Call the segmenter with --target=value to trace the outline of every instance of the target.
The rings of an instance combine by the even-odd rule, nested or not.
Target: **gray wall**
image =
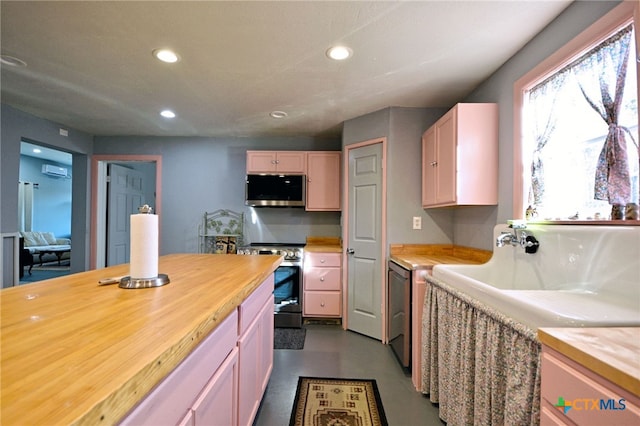
[[[451,211],[446,209],[434,210],[424,210],[421,205],[421,134],[448,110],[440,108],[413,108],[394,107],[383,109],[345,122],[343,132],[343,147],[373,139],[387,137],[387,143],[387,228],[387,243],[423,244],[430,243],[450,243],[452,239]],[[415,215],[422,218],[422,230],[412,230],[412,219]]]
[[[161,254],[198,251],[198,225],[202,223],[203,214],[222,208],[245,213],[246,242],[304,242],[308,235],[321,236],[340,236],[340,212],[307,212],[299,208],[250,208],[244,205],[244,186],[246,171],[246,150],[341,150],[340,140],[303,138],[222,138],[128,137],[95,137],[95,154],[131,154],[162,155],[162,216],[160,220],[161,242]]]
[[[21,140],[33,142],[73,154],[72,207],[72,225],[71,230],[73,249],[71,268],[73,272],[83,271],[88,267],[89,209],[90,196],[88,156],[92,153],[93,139],[91,135],[71,129],[63,125],[38,118],[3,104],[1,105],[0,172],[1,203],[0,210],[0,230],[3,234],[18,232],[18,214],[17,207]],[[13,255],[11,241],[3,238],[3,253],[1,277],[4,285],[13,281]],[[59,134],[60,127],[68,130],[68,137],[64,137]]]

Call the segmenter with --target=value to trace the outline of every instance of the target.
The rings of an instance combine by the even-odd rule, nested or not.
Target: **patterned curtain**
[[[633,140],[630,130],[618,124],[619,113],[622,100],[627,70],[630,43],[633,26],[629,25],[607,41],[583,56],[572,69],[587,102],[596,111],[609,127],[608,133],[598,159],[595,177],[594,198],[598,200],[606,200],[612,205],[624,205],[631,200],[631,185],[627,149],[626,134]]]
[[[557,94],[563,86],[566,77],[566,73],[561,73],[553,76],[553,78],[544,81],[530,90],[528,107],[533,118],[533,127],[532,131],[535,143],[535,148],[532,156],[531,169],[531,186],[528,203],[531,205],[541,206],[545,187],[543,162],[541,158],[543,148],[547,145],[555,129],[557,118],[555,110],[555,106],[557,98]]]
[[[33,211],[33,204],[34,188],[39,184],[19,181],[18,202],[18,209],[19,231],[32,231]]]
[[[540,344],[536,336],[536,331],[521,324],[479,301],[432,277],[427,277],[426,293],[423,307],[421,360],[421,392],[429,395],[430,401],[438,404],[440,418],[449,425],[540,425],[541,377]]]

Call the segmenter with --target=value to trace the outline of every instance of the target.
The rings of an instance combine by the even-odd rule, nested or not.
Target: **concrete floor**
[[[303,350],[275,350],[273,372],[254,425],[259,426],[287,426],[289,422],[299,375],[301,376],[356,378],[375,379],[379,390],[387,419],[390,426],[403,426],[426,425],[441,426],[445,424],[438,418],[438,408],[426,397],[415,390],[410,377],[404,373],[390,347],[378,341],[353,332],[342,330],[342,326],[332,325],[304,325],[307,329],[305,345]]]

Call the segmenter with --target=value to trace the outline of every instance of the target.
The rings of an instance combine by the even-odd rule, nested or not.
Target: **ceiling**
[[[387,107],[449,107],[466,96],[569,5],[571,1],[478,1],[194,1],[71,1],[67,2],[1,1],[1,53],[26,61],[27,67],[1,66],[1,101],[28,113],[95,135],[204,136],[289,136],[338,137],[344,121]],[[331,61],[324,52],[336,42],[352,48],[353,56],[345,61]],[[153,49],[170,46],[181,58],[176,64],[161,63],[152,56]],[[174,110],[178,117],[168,120],[158,115],[165,107]],[[276,109],[289,115],[280,119],[271,118],[269,114]]]

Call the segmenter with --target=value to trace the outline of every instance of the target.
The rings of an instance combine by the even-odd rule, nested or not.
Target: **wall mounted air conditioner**
[[[49,176],[56,177],[62,177],[66,178],[68,175],[68,170],[67,168],[51,165],[43,164],[42,167],[42,173]]]

